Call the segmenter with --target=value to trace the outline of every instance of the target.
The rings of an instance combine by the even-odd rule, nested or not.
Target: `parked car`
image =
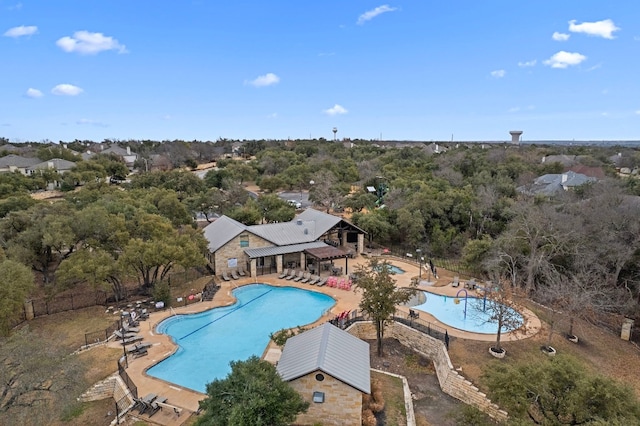
[[[302,206],[300,202],[295,200],[287,200],[288,203],[293,206],[297,209],[300,209]]]

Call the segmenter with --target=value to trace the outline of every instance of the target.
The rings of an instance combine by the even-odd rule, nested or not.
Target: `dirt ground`
[[[394,339],[384,339],[383,344],[384,357],[378,357],[375,339],[368,341],[371,349],[370,362],[372,368],[404,376],[407,380],[413,397],[414,409],[416,420],[418,426],[452,426],[456,424],[451,416],[464,405],[459,401],[442,392],[431,361],[417,354]]]

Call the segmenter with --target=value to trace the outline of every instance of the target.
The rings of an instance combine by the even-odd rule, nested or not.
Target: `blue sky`
[[[509,140],[508,130],[524,130],[523,140],[640,140],[640,2],[633,0],[473,0],[376,2],[363,0],[269,1],[49,0],[0,0],[0,135],[15,141],[133,139],[184,140],[318,138],[333,138],[332,127],[338,128],[337,138],[417,140]]]

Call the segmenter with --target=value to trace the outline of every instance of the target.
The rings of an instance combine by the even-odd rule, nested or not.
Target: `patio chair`
[[[144,397],[140,399],[136,400],[140,414],[144,414],[147,410],[151,409],[151,402],[155,400],[157,396],[156,394],[150,393]]]
[[[136,333],[132,332],[128,332],[120,330],[116,330],[112,333],[116,336],[116,339],[121,340],[122,340],[136,336]]]
[[[311,274],[307,272],[308,273],[305,273],[303,277],[300,281],[301,283],[305,283],[309,282],[310,278],[311,278]]]
[[[231,280],[227,274],[226,270],[225,272],[222,273],[222,277],[225,281],[229,281]]]
[[[297,276],[293,279],[293,281],[298,282],[302,280],[304,276],[304,271],[299,271]]]
[[[290,269],[290,270],[289,274],[284,278],[287,280],[291,280],[295,278],[296,276],[296,271],[294,269]]]
[[[315,283],[317,284],[315,285],[320,287],[325,285],[327,281],[327,277],[320,279],[319,282]]]
[[[234,270],[233,269],[230,273],[232,278],[235,280],[238,280],[240,278],[236,271]]]
[[[283,279],[287,277],[288,274],[289,276],[289,270],[290,269],[287,268],[283,269],[282,273],[278,275],[279,280],[280,279]]]
[[[153,345],[149,342],[141,342],[130,346],[126,348],[127,353],[134,353],[141,350],[146,350]]]
[[[239,266],[237,271],[239,275],[243,277],[246,276],[246,272],[244,270],[241,266]]]
[[[135,335],[130,337],[129,337],[122,340],[122,345],[126,345],[137,342],[143,340],[144,337],[140,335]]]
[[[458,287],[460,285],[459,278],[460,277],[456,276],[453,278],[453,282],[451,283],[452,287]]]
[[[167,398],[165,397],[158,396],[157,398],[150,403],[150,408],[149,417],[153,416],[156,412],[162,409],[162,404],[164,404],[167,400]]]
[[[311,275],[309,282],[309,284],[314,285],[318,283],[320,279],[321,278],[317,275]]]

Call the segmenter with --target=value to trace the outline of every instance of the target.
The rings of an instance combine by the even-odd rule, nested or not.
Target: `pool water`
[[[429,313],[441,322],[455,328],[466,331],[484,334],[497,334],[497,322],[491,322],[488,320],[490,316],[489,310],[485,306],[483,298],[469,297],[466,304],[466,318],[464,313],[465,307],[465,297],[458,297],[459,303],[455,303],[455,297],[448,296],[444,296],[428,292],[423,292],[426,298],[424,303],[413,306],[412,309]],[[503,332],[513,331],[503,326],[501,330]],[[522,324],[523,318],[520,314],[520,324]]]
[[[406,271],[394,265],[389,264],[389,269],[390,273],[395,274],[404,274]]]
[[[241,287],[232,292],[237,301],[234,305],[212,309],[201,313],[173,316],[161,322],[157,328],[158,332],[170,335],[179,348],[174,354],[147,370],[148,375],[204,393],[206,392],[206,384],[216,379],[225,378],[230,371],[230,361],[244,360],[253,355],[261,357],[270,339],[270,334],[285,328],[292,328],[309,324],[315,321],[334,305],[334,299],[324,294],[291,287],[275,287],[264,284],[254,284]]]

